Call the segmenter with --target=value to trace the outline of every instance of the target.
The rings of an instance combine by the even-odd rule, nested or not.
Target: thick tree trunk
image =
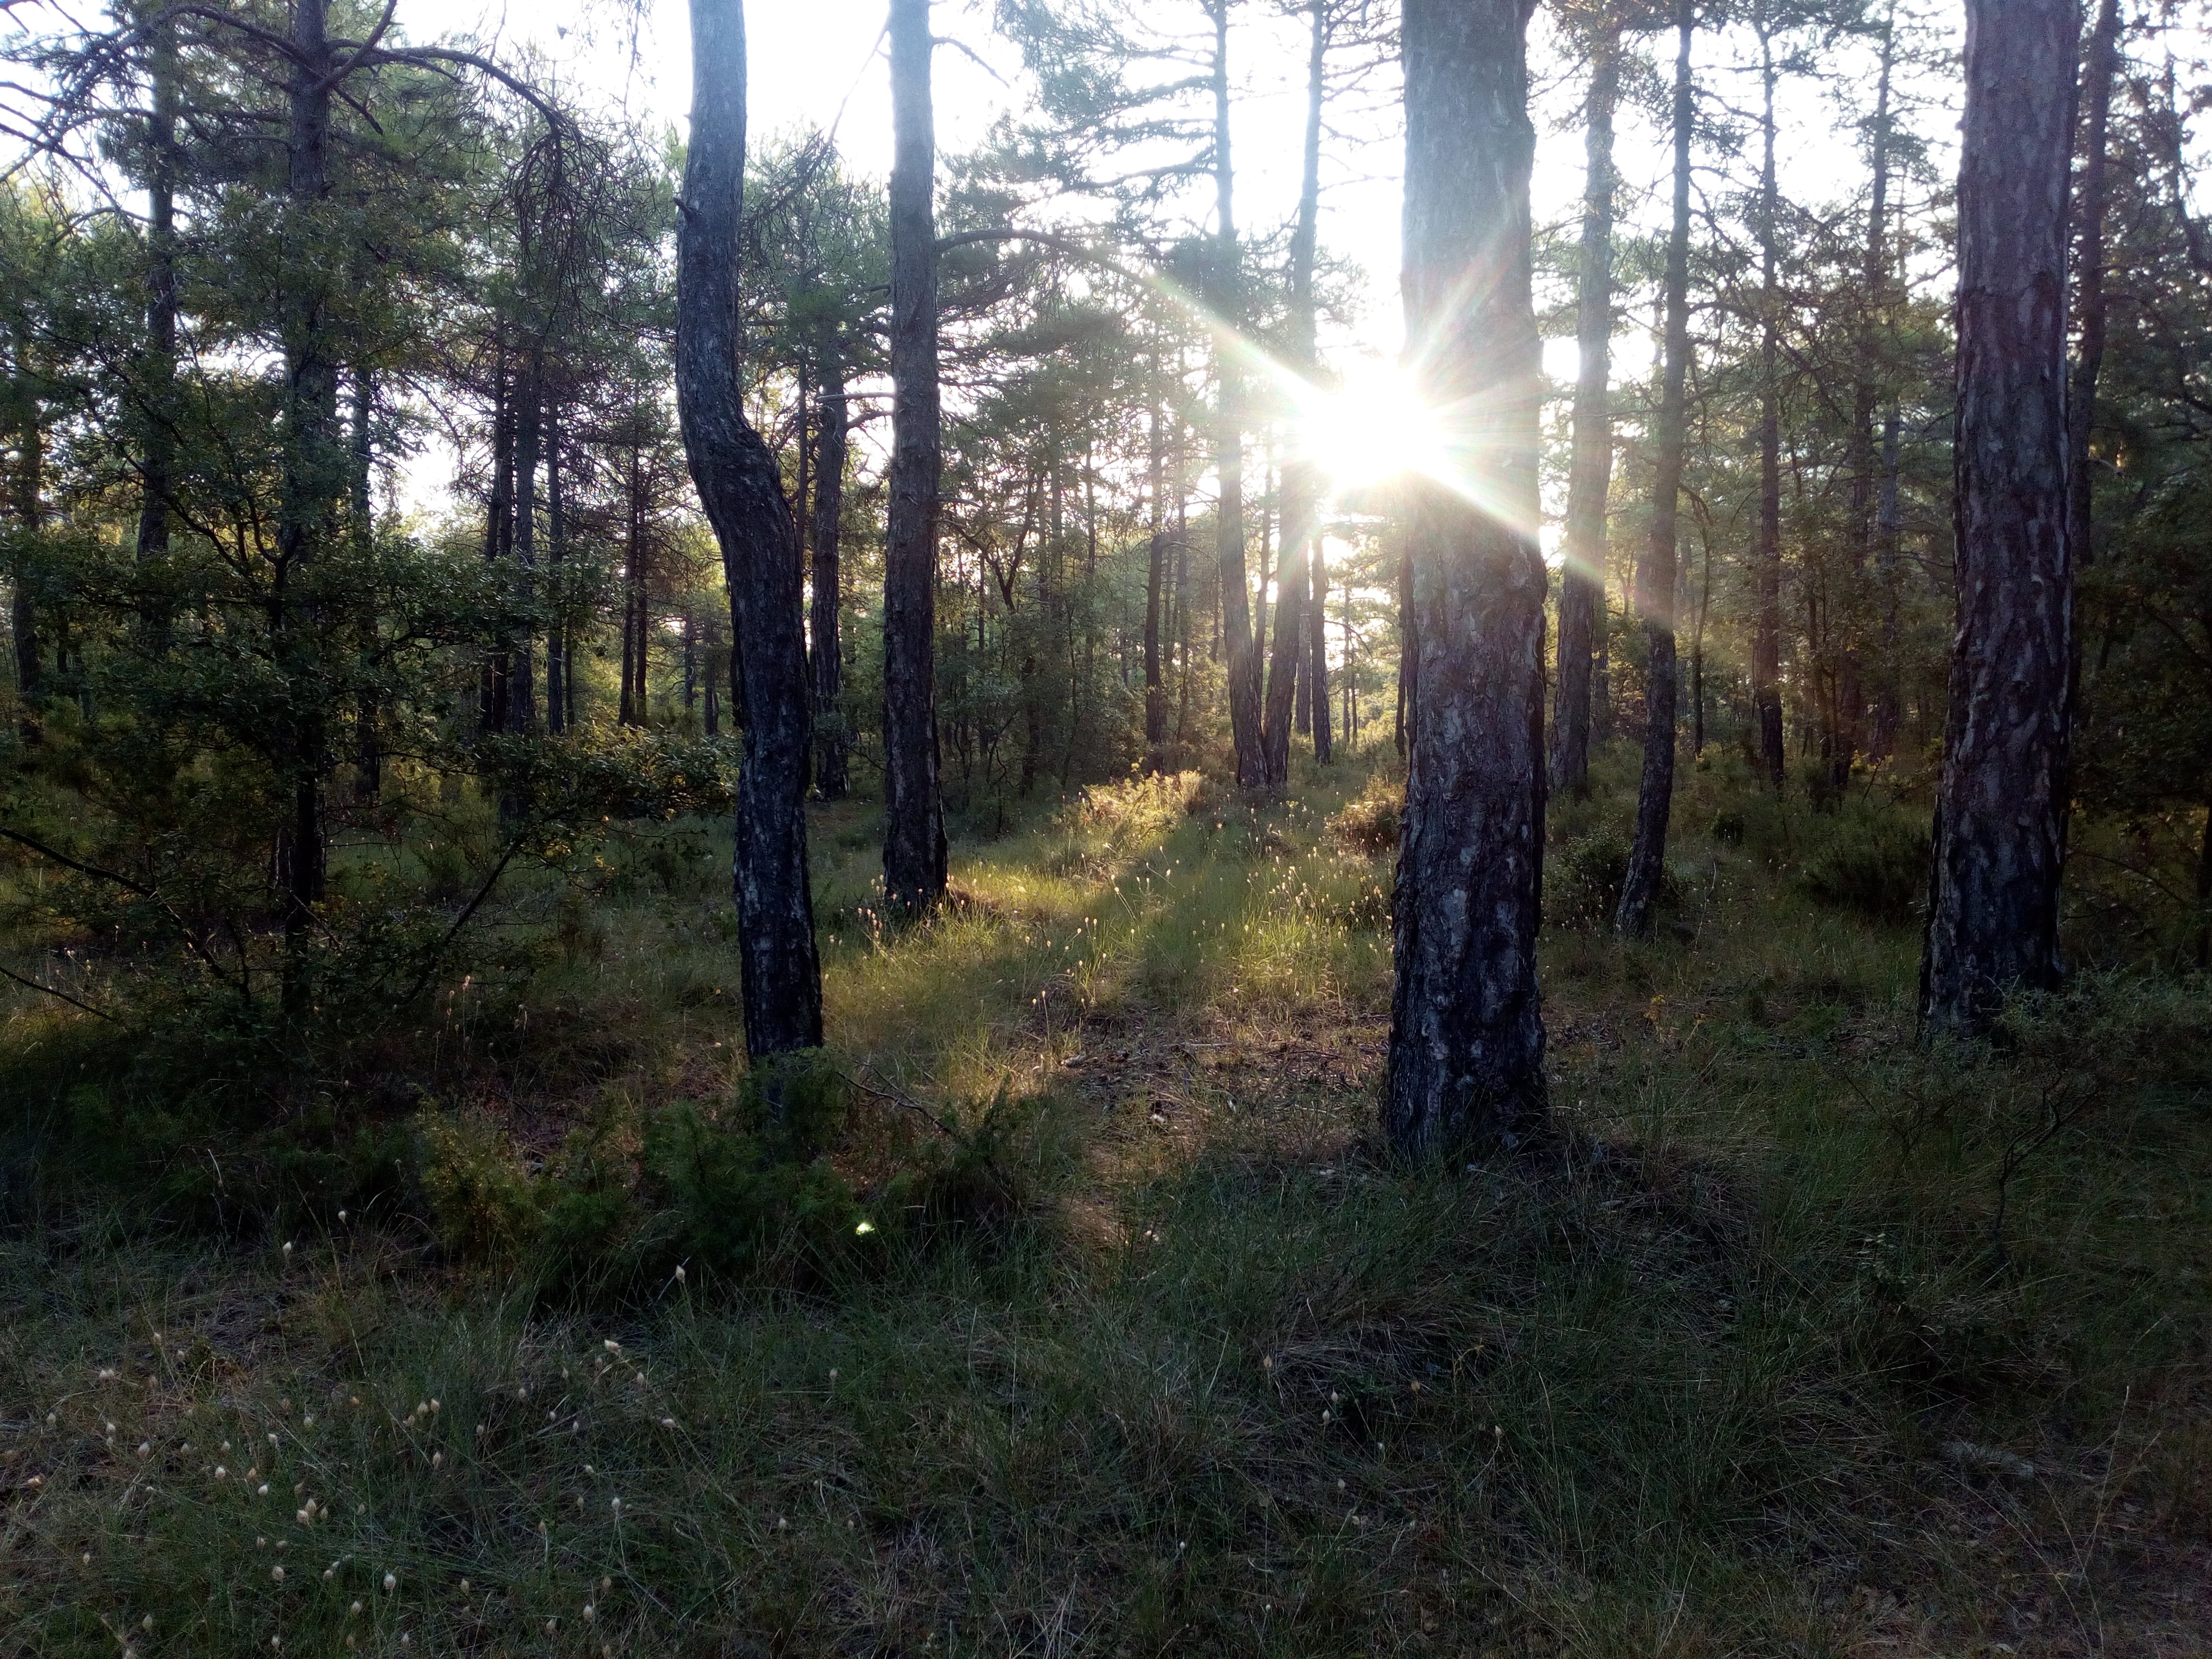
[[[2048,989],[2059,981],[2058,905],[2066,829],[2073,624],[2066,395],[2067,204],[2080,11],[2078,0],[1968,0],[1959,224],[1954,471],[1958,605],[1921,990],[1923,1026],[1932,1033],[1984,1030],[2011,988]]]
[[[822,356],[814,478],[811,670],[816,735],[816,788],[823,800],[842,800],[848,790],[848,740],[842,709],[841,540],[848,438],[848,405],[842,365],[833,341],[824,345]]]
[[[1586,182],[1577,295],[1578,374],[1573,407],[1573,434],[1561,589],[1552,783],[1555,789],[1579,793],[1588,788],[1595,630],[1599,621],[1607,549],[1607,509],[1613,459],[1609,389],[1613,293],[1611,267],[1613,194],[1613,118],[1620,80],[1620,26],[1608,17],[1591,40],[1592,76],[1587,104]]]
[[[1776,73],[1770,36],[1762,36],[1761,175],[1759,225],[1761,279],[1759,406],[1759,494],[1757,550],[1753,562],[1753,696],[1759,764],[1769,785],[1779,794],[1785,784],[1787,763],[1779,674],[1781,622],[1780,425],[1779,319],[1782,302],[1778,283],[1778,196],[1777,176]]]
[[[937,304],[938,264],[933,224],[934,136],[932,100],[930,0],[892,0],[889,27],[896,149],[890,185],[891,274],[890,359],[894,411],[884,618],[885,799],[884,868],[887,896],[894,905],[910,911],[934,907],[946,889],[947,852],[939,787],[933,660],[937,544],[941,460]]]
[[[1265,784],[1260,650],[1252,633],[1246,560],[1243,471],[1243,392],[1235,338],[1242,321],[1239,244],[1234,214],[1228,64],[1228,25],[1231,0],[1205,0],[1215,28],[1212,80],[1214,105],[1214,163],[1217,222],[1215,244],[1208,272],[1209,303],[1214,329],[1218,397],[1214,439],[1217,477],[1217,568],[1221,623],[1225,638],[1229,702],[1238,787],[1258,787]]]
[[[800,547],[773,456],[744,416],[740,369],[738,266],[745,141],[745,40],[741,0],[690,0],[694,99],[678,227],[676,378],[680,426],[693,479],[723,554],[738,661],[744,744],[736,796],[734,877],[747,1049],[754,1059],[822,1043],[821,980],[811,914],[804,799],[810,738]]]
[[[1630,938],[1647,935],[1664,871],[1676,757],[1678,672],[1674,617],[1679,500],[1685,463],[1685,400],[1688,354],[1687,313],[1690,166],[1694,108],[1691,63],[1694,17],[1691,0],[1678,0],[1676,23],[1678,40],[1673,111],[1674,161],[1672,226],[1664,270],[1664,360],[1661,405],[1654,434],[1656,471],[1649,539],[1638,574],[1638,602],[1644,618],[1647,646],[1646,732],[1634,841],[1614,923],[1617,932]]]
[[[1544,818],[1544,611],[1547,580],[1537,539],[1540,349],[1531,299],[1529,181],[1534,141],[1526,107],[1525,15],[1520,0],[1405,0],[1402,37],[1407,130],[1403,282],[1408,337],[1427,406],[1454,412],[1448,443],[1477,487],[1463,495],[1423,478],[1408,485],[1413,652],[1407,792],[1394,902],[1395,981],[1383,1125],[1394,1145],[1410,1154],[1512,1144],[1542,1119],[1544,1036],[1535,966]],[[1486,273],[1471,289],[1467,271]]]
[[[2093,497],[2090,446],[2107,323],[2105,292],[2105,222],[2107,206],[2107,144],[2111,96],[2116,73],[2120,25],[2118,0],[2101,0],[2087,52],[2085,91],[2087,94],[2077,217],[2076,270],[2080,342],[2069,392],[2069,538],[2071,556],[2077,568],[2089,563],[2093,556]]]

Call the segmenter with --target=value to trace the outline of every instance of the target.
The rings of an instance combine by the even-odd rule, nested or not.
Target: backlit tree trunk
[[[2076,216],[2079,226],[2076,258],[2080,343],[2069,386],[2069,434],[2070,553],[2077,568],[2092,561],[2093,492],[2090,471],[2090,442],[2107,326],[2104,288],[2108,126],[2120,28],[2118,0],[2102,0],[2087,52],[2081,173]]]
[[[847,738],[842,713],[842,669],[841,637],[841,539],[848,434],[848,406],[842,366],[833,342],[825,343],[822,357],[812,511],[813,544],[811,670],[816,725],[816,787],[823,800],[841,800],[848,790]]]
[[[1759,434],[1759,501],[1754,581],[1752,684],[1759,763],[1769,784],[1778,793],[1784,785],[1787,765],[1779,676],[1781,564],[1780,491],[1778,217],[1774,99],[1776,76],[1770,34],[1762,34],[1761,177],[1759,223],[1761,274]]]
[[[1921,1015],[1930,1032],[1985,1030],[2008,989],[2053,988],[2061,975],[2057,931],[2067,808],[2072,640],[2066,391],[2067,205],[2080,10],[2077,0],[1968,0],[1959,207],[1954,514],[1958,604],[1922,980]]]
[[[690,0],[694,80],[691,124],[678,228],[676,377],[679,417],[691,475],[721,550],[732,610],[744,732],[735,815],[734,878],[747,1052],[755,1058],[821,1044],[821,981],[811,916],[804,799],[811,737],[799,544],[773,456],[744,416],[739,368],[738,258],[745,143],[745,34],[740,0]]]
[[[1409,1154],[1513,1143],[1544,1113],[1543,1031],[1535,967],[1545,794],[1543,738],[1545,568],[1537,541],[1540,350],[1531,299],[1529,181],[1534,137],[1528,115],[1523,9],[1519,0],[1405,0],[1402,40],[1407,130],[1403,282],[1409,348],[1422,399],[1448,422],[1448,450],[1471,487],[1462,492],[1422,477],[1408,484],[1407,556],[1411,568],[1408,783],[1394,902],[1395,982],[1383,1125],[1394,1145]]]
[[[910,911],[928,908],[943,896],[947,878],[947,853],[939,787],[933,659],[937,544],[941,462],[937,306],[938,257],[933,225],[934,152],[929,0],[892,0],[890,24],[895,157],[890,182],[891,277],[890,350],[894,407],[884,617],[885,795],[884,869],[887,895],[895,905]]]
[[[1226,647],[1229,703],[1237,781],[1243,788],[1265,784],[1260,654],[1251,626],[1246,556],[1243,471],[1243,373],[1237,360],[1237,331],[1241,324],[1239,250],[1234,211],[1228,68],[1228,17],[1231,0],[1206,0],[1216,33],[1211,75],[1216,118],[1213,151],[1217,219],[1215,246],[1209,267],[1209,305],[1216,333],[1217,401],[1214,438],[1217,478],[1217,533],[1218,595]]]
[[[1613,459],[1609,403],[1610,341],[1613,317],[1611,266],[1613,192],[1613,124],[1620,78],[1620,26],[1608,19],[1591,41],[1592,76],[1587,106],[1586,185],[1578,277],[1577,331],[1578,358],[1558,646],[1558,672],[1552,782],[1556,789],[1580,793],[1588,787],[1594,647],[1607,549],[1607,508]]]
[[[1639,938],[1650,931],[1651,910],[1663,877],[1676,757],[1678,668],[1674,621],[1679,500],[1685,464],[1685,399],[1687,360],[1687,274],[1691,149],[1694,106],[1691,68],[1694,14],[1689,0],[1678,0],[1676,23],[1678,40],[1673,117],[1674,157],[1673,218],[1664,279],[1664,362],[1661,405],[1654,433],[1656,474],[1648,542],[1638,574],[1638,603],[1644,617],[1647,647],[1646,732],[1635,835],[1615,922],[1617,932]]]

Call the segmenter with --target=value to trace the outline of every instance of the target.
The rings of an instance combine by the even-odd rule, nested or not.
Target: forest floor
[[[565,1289],[497,1250],[499,1181],[401,1185],[362,1210],[173,1220],[137,1187],[75,1173],[54,1108],[110,1122],[125,1085],[15,1066],[0,1269],[0,1648],[33,1654],[627,1654],[2199,1655],[2212,1651],[2212,992],[2203,976],[2100,969],[1984,1054],[1929,1053],[1913,1042],[1911,817],[1862,802],[1822,816],[1759,799],[1723,761],[1685,782],[1668,917],[1655,943],[1626,947],[1575,920],[1601,909],[1630,790],[1616,769],[1589,802],[1556,803],[1544,957],[1557,1141],[1480,1165],[1406,1170],[1371,1140],[1389,1001],[1387,781],[1356,765],[1306,777],[1289,803],[1252,809],[1191,780],[1104,790],[993,840],[956,843],[957,903],[927,927],[887,934],[869,906],[876,819],[860,803],[823,810],[814,836],[831,1042],[853,1103],[833,1155],[866,1206],[949,1113],[994,1202],[775,1283],[672,1276],[621,1298]],[[433,1068],[440,1099],[407,1120],[508,1159],[512,1181],[546,1180],[581,1147],[617,1162],[655,1106],[731,1100],[740,1066],[720,842],[700,831],[605,905],[517,912],[550,953],[505,1000],[448,998],[436,1039],[395,1033],[383,1069]],[[7,1039],[20,1055],[50,1015],[15,1010]]]

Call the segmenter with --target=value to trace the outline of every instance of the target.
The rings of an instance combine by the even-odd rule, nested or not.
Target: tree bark
[[[1954,458],[1958,604],[1920,998],[1924,1030],[1973,1034],[1987,1030],[2008,990],[2052,988],[2062,975],[2057,931],[2067,811],[2073,621],[2066,394],[2067,205],[2080,10],[2078,0],[1968,0],[1958,224]]]
[[[933,223],[934,142],[931,76],[930,0],[893,0],[889,21],[896,156],[890,182],[891,279],[890,359],[894,411],[884,619],[885,797],[884,868],[887,896],[895,906],[912,912],[932,908],[943,896],[947,879],[947,852],[940,793],[933,676],[937,540],[941,465],[937,307],[938,264]]]
[[[567,595],[562,580],[566,553],[566,505],[562,476],[562,441],[558,396],[549,399],[545,413],[549,582],[554,602],[546,639],[546,721],[548,732],[557,735],[568,729],[573,694]]]
[[[532,641],[526,615],[535,598],[537,487],[542,441],[541,407],[543,372],[541,354],[533,349],[517,389],[514,434],[514,591],[526,620],[512,643],[506,725],[510,732],[527,733],[538,719]]]
[[[848,790],[848,741],[842,710],[841,539],[848,437],[848,407],[843,368],[833,338],[823,346],[817,416],[818,430],[814,471],[811,639],[811,668],[816,736],[816,788],[821,799],[830,801],[842,799]]]
[[[1237,337],[1241,325],[1239,248],[1234,211],[1228,65],[1228,27],[1231,0],[1205,0],[1215,29],[1211,81],[1214,103],[1213,156],[1217,217],[1215,245],[1208,271],[1208,302],[1214,330],[1218,396],[1214,438],[1217,478],[1217,568],[1221,622],[1226,647],[1228,689],[1237,780],[1240,788],[1259,787],[1267,781],[1263,745],[1260,655],[1251,627],[1246,557],[1243,474],[1243,395]]]
[[[1759,493],[1757,550],[1753,562],[1753,611],[1752,683],[1758,762],[1769,786],[1779,793],[1786,783],[1787,761],[1779,675],[1781,556],[1780,404],[1778,246],[1778,195],[1777,179],[1776,74],[1770,34],[1762,34],[1761,185],[1759,234],[1761,266],[1759,407]]]
[[[43,524],[44,434],[41,400],[33,375],[28,331],[20,320],[13,332],[12,398],[16,433],[16,458],[11,482],[12,503],[17,533],[17,556],[14,562],[11,622],[17,693],[23,705],[20,729],[25,738],[34,741],[40,729],[39,706],[43,695],[43,649],[29,555]]]
[[[1547,580],[1537,539],[1540,347],[1532,305],[1529,187],[1534,135],[1528,117],[1524,12],[1520,0],[1405,0],[1402,37],[1407,131],[1403,282],[1408,337],[1424,403],[1449,415],[1447,441],[1470,487],[1462,493],[1423,477],[1408,485],[1413,632],[1408,782],[1394,902],[1395,981],[1383,1125],[1394,1145],[1408,1154],[1514,1144],[1544,1115],[1544,1036],[1535,966],[1544,818],[1544,612]]]
[[[1607,551],[1607,510],[1613,464],[1613,436],[1609,403],[1610,339],[1613,323],[1612,236],[1614,192],[1613,118],[1620,80],[1620,27],[1610,15],[1601,22],[1591,42],[1592,76],[1587,103],[1586,185],[1577,292],[1578,374],[1573,408],[1573,434],[1561,589],[1552,783],[1555,789],[1580,794],[1588,788],[1594,643]]]
[[[1695,15],[1690,0],[1677,0],[1678,46],[1673,104],[1674,173],[1673,216],[1664,277],[1664,356],[1661,405],[1654,434],[1656,472],[1649,538],[1638,574],[1638,603],[1644,617],[1648,657],[1644,750],[1634,840],[1615,919],[1616,931],[1626,937],[1645,937],[1664,872],[1677,748],[1678,663],[1674,618],[1679,500],[1685,465],[1685,404],[1688,353],[1687,311],[1690,168],[1694,109],[1691,61]]]
[[[152,106],[145,137],[149,219],[147,241],[146,346],[140,395],[144,419],[142,507],[136,540],[141,562],[159,562],[169,550],[173,489],[174,390],[179,312],[174,211],[178,107],[174,38],[171,29],[161,28],[150,43]]]
[[[381,667],[378,615],[373,599],[362,606],[360,664],[362,683],[356,697],[356,769],[355,793],[357,800],[374,803],[381,795],[382,756],[380,727],[381,710],[375,684]],[[369,368],[358,362],[351,368],[351,418],[350,529],[357,557],[372,558],[374,546],[373,506],[374,437],[373,434],[374,384]]]
[[[735,811],[734,879],[747,1051],[755,1059],[822,1043],[821,980],[811,914],[804,797],[810,740],[800,546],[773,456],[744,416],[740,373],[739,254],[745,142],[745,38],[741,0],[690,0],[694,98],[678,228],[676,374],[678,413],[691,476],[722,551],[732,611],[744,739]]]
[[[1309,638],[1307,648],[1307,673],[1310,686],[1310,713],[1316,763],[1326,765],[1333,763],[1332,711],[1330,707],[1325,610],[1328,583],[1322,538],[1317,533],[1309,544],[1307,561]]]

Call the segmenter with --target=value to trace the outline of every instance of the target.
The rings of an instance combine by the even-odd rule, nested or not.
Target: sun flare
[[[1337,386],[1316,389],[1302,408],[1298,422],[1299,452],[1340,488],[1376,484],[1409,471],[1439,472],[1446,465],[1444,437],[1439,420],[1422,403],[1408,374],[1394,362],[1371,360],[1354,366]]]

